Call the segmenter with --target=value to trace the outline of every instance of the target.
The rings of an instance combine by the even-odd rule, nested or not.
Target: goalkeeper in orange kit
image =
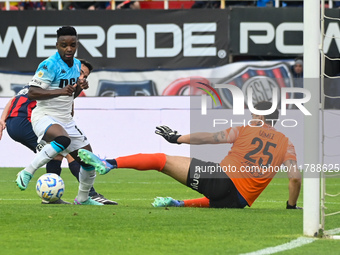
[[[233,143],[232,147],[228,154],[220,163],[208,162],[193,158],[178,156],[170,156],[162,153],[148,154],[138,154],[110,159],[102,160],[88,150],[79,150],[78,155],[85,163],[93,166],[97,169],[103,169],[103,164],[106,170],[98,173],[105,174],[115,168],[130,168],[138,170],[157,170],[169,176],[204,195],[203,198],[180,201],[170,198],[156,198],[153,204],[155,207],[170,206],[225,208],[243,208],[252,204],[267,186],[283,164],[289,179],[289,195],[286,206],[287,209],[300,209],[296,205],[299,196],[301,184],[301,175],[298,169],[296,155],[294,146],[286,136],[271,126],[273,120],[277,120],[279,113],[277,109],[271,115],[252,115],[253,119],[250,125],[230,128],[214,133],[203,132],[181,135],[166,126],[156,127],[156,134],[163,136],[169,143],[184,144],[212,144]],[[254,106],[256,110],[267,110],[271,108],[271,102],[261,102]]]

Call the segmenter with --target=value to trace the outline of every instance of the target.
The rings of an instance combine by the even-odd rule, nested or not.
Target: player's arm
[[[207,132],[200,132],[184,135],[178,138],[178,143],[195,144],[195,145],[204,144],[211,144],[228,143],[227,135],[225,130],[213,133]]]
[[[44,100],[57,97],[60,96],[73,96],[75,89],[72,85],[68,85],[61,89],[50,90],[44,89],[43,88],[32,85],[31,85],[29,89],[28,96],[29,100]]]
[[[88,89],[89,87],[88,82],[86,78],[82,79],[79,79],[76,85],[75,84],[75,89],[74,98],[78,97],[80,93],[84,90]]]
[[[131,9],[140,9],[140,3],[138,1],[134,1],[130,6]]]
[[[297,163],[295,160],[287,160],[283,163],[286,168],[287,168],[288,172],[287,172],[289,180],[289,198],[287,202],[287,209],[302,209],[298,207],[296,205],[300,192],[301,186],[301,174],[298,168]]]
[[[33,77],[29,84],[29,90],[27,94],[29,100],[45,100],[53,98],[60,96],[72,96],[75,90],[74,86],[70,85],[66,85],[65,87],[57,89],[57,88],[53,89],[49,89],[52,82],[56,77],[58,73],[55,63],[51,60],[46,60],[41,62],[38,67],[36,73]]]
[[[238,128],[232,128],[214,133],[204,132],[199,132],[185,135],[181,135],[176,131],[166,126],[160,126],[156,128],[155,133],[164,137],[168,142],[182,144],[180,143],[191,144],[213,144],[226,143],[230,143],[234,142],[238,135]]]
[[[6,127],[6,121],[9,111],[11,105],[14,98],[13,96],[13,98],[9,100],[4,109],[1,115],[0,120],[0,140],[1,140],[3,132],[3,131]]]
[[[78,85],[75,86],[74,98],[78,97],[80,93],[81,93],[83,89]]]

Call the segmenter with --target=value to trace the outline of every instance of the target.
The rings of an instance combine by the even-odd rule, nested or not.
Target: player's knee
[[[60,147],[61,150],[65,150],[70,144],[71,143],[71,139],[69,137],[65,136],[59,136],[54,139],[55,145]]]

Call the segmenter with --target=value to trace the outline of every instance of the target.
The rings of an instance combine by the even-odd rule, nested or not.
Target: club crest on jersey
[[[291,74],[288,66],[284,63],[280,63],[272,66],[248,66],[236,72],[236,73],[217,82],[219,84],[228,84],[236,86],[241,89],[245,97],[243,98],[247,99],[247,91],[249,87],[252,88],[252,94],[253,104],[262,101],[268,101],[272,102],[273,95],[272,94],[273,88],[277,88],[278,94],[279,92],[278,98],[280,98],[280,94],[281,88],[288,87],[293,87],[293,82]],[[223,89],[219,89],[219,95],[220,95],[224,105],[228,108],[233,108],[233,97],[229,90],[221,88]],[[245,106],[247,106],[247,102],[245,99]],[[287,95],[291,98],[292,94]]]

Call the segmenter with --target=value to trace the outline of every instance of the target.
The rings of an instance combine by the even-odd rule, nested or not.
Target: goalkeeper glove
[[[289,206],[288,200],[286,204],[286,209],[304,209],[301,207],[296,206],[296,204],[292,206],[290,204]]]
[[[157,126],[156,129],[155,133],[162,136],[165,139],[169,142],[172,143],[174,143],[181,144],[177,142],[178,138],[182,135],[178,134],[178,132],[173,130],[167,126],[163,125],[165,126]]]

